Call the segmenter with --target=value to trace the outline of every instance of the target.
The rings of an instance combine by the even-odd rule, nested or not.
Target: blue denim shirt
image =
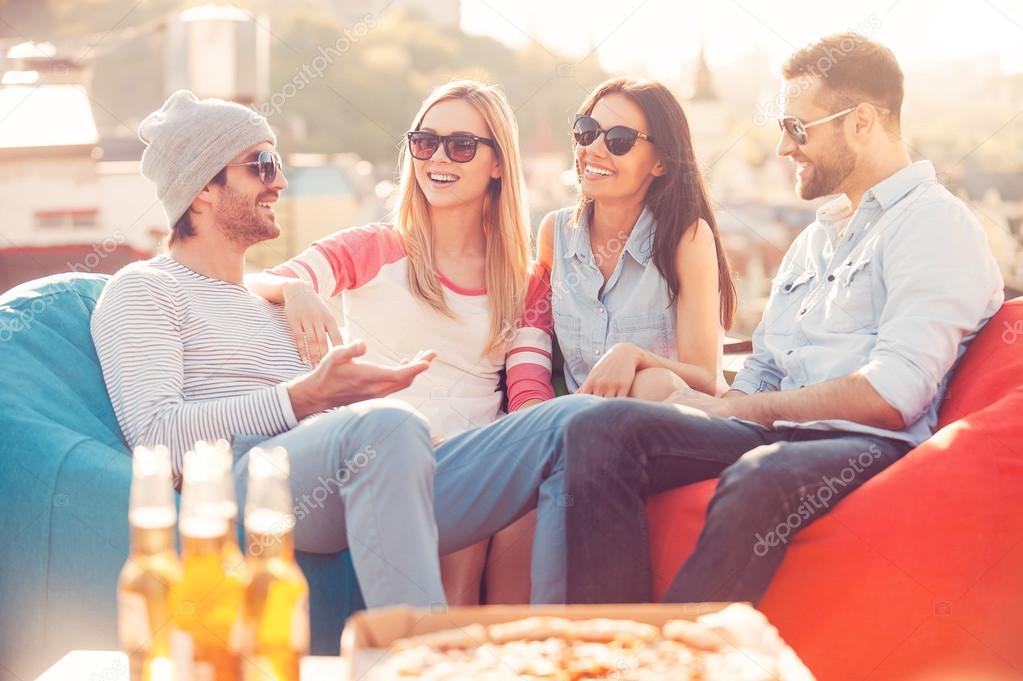
[[[901,169],[866,192],[857,211],[843,195],[817,210],[816,221],[807,227],[788,249],[776,278],[762,320],[753,336],[753,352],[731,386],[746,393],[796,389],[858,372],[863,375],[886,401],[899,411],[907,425],[900,433],[835,419],[798,424],[806,428],[862,432],[900,439],[915,445],[931,437],[948,372],[981,326],[998,310],[1004,300],[1003,281],[980,225],[967,207],[937,182],[932,163],[923,160]],[[774,427],[797,425],[779,421]]]
[[[676,306],[671,303],[668,286],[652,259],[655,223],[650,209],[644,209],[630,233],[621,235],[624,245],[615,268],[606,283],[597,263],[602,254],[593,254],[585,216],[578,225],[572,222],[573,208],[564,208],[556,214],[553,258],[551,279],[554,331],[564,358],[564,372],[567,388],[574,393],[584,381],[595,363],[616,343],[627,342],[669,359],[677,359],[676,330]],[[727,388],[721,371],[722,357],[719,350],[718,366],[719,392]],[[723,341],[723,330],[718,336]]]

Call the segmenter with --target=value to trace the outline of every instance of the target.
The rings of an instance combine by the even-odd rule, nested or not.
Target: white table
[[[52,667],[37,678],[37,681],[129,681],[127,656],[123,653],[110,651],[90,651],[79,650],[69,652]],[[322,657],[312,656],[304,658],[301,662],[300,671],[302,681],[344,681],[348,678],[346,661],[339,657]]]

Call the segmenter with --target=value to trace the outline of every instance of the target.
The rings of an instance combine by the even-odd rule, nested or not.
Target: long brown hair
[[[660,274],[667,282],[672,303],[676,301],[679,291],[676,257],[679,243],[702,217],[713,233],[717,257],[721,323],[726,330],[732,326],[737,300],[736,290],[703,179],[694,154],[688,122],[680,104],[667,88],[659,82],[621,77],[609,80],[598,86],[585,100],[579,110],[581,114],[590,115],[599,99],[612,94],[620,94],[630,99],[643,111],[649,127],[646,132],[653,138],[655,149],[665,170],[663,175],[655,178],[647,191],[645,202],[655,221],[652,258]],[[575,214],[576,225],[584,215],[592,221],[594,203],[580,192]],[[581,169],[577,165],[577,172],[581,178]]]

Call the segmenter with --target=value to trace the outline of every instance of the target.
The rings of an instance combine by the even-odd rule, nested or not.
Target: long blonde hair
[[[495,143],[502,176],[492,180],[484,198],[483,227],[486,243],[485,273],[490,315],[490,329],[487,352],[505,344],[523,311],[530,269],[530,238],[528,212],[525,204],[524,181],[518,147],[518,127],[505,95],[498,87],[464,79],[440,86],[427,97],[413,121],[412,130],[418,130],[428,110],[439,102],[454,99],[464,99],[482,114]],[[442,314],[454,316],[446,302],[434,258],[432,226],[428,202],[416,179],[408,146],[403,144],[400,159],[400,186],[396,222],[409,260],[408,279],[413,294]]]

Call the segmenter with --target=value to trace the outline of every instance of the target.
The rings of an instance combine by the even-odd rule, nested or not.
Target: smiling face
[[[432,158],[425,160],[412,159],[414,173],[418,184],[432,208],[451,208],[468,204],[481,204],[492,180],[501,176],[501,171],[496,150],[485,143],[478,143],[475,157],[470,162],[458,163],[449,159],[443,144],[439,145]],[[488,139],[493,139],[483,115],[466,100],[458,98],[439,101],[427,111],[417,129],[443,136],[455,134],[466,134]]]
[[[847,139],[845,127],[851,120],[850,116],[843,117],[808,128],[806,145],[799,145],[783,131],[776,150],[779,156],[787,157],[796,164],[796,190],[800,197],[808,200],[842,192],[844,183],[856,167],[857,158]],[[821,96],[822,84],[815,77],[810,88],[801,87],[799,81],[786,81],[783,85],[783,91],[797,94],[789,95],[786,100],[785,115],[794,115],[806,124],[835,113],[842,109],[831,110],[821,103],[827,99]]]
[[[280,233],[273,207],[281,193],[288,185],[282,170],[278,170],[272,184],[264,185],[259,179],[256,166],[228,166],[226,184],[219,188],[219,195],[213,207],[213,214],[217,225],[226,238],[246,246],[277,237]],[[260,151],[276,152],[275,147],[268,141],[248,149],[232,159],[231,163],[255,161]]]
[[[587,198],[600,200],[638,197],[642,199],[653,180],[665,172],[652,142],[637,139],[635,145],[624,155],[616,156],[609,153],[605,143],[605,137],[602,133],[593,143],[586,147],[575,143],[574,150],[577,167],[581,178],[581,190]],[[649,135],[648,122],[641,108],[627,96],[617,93],[604,96],[596,102],[590,114],[597,122],[602,130],[607,130],[616,125],[622,125]]]

